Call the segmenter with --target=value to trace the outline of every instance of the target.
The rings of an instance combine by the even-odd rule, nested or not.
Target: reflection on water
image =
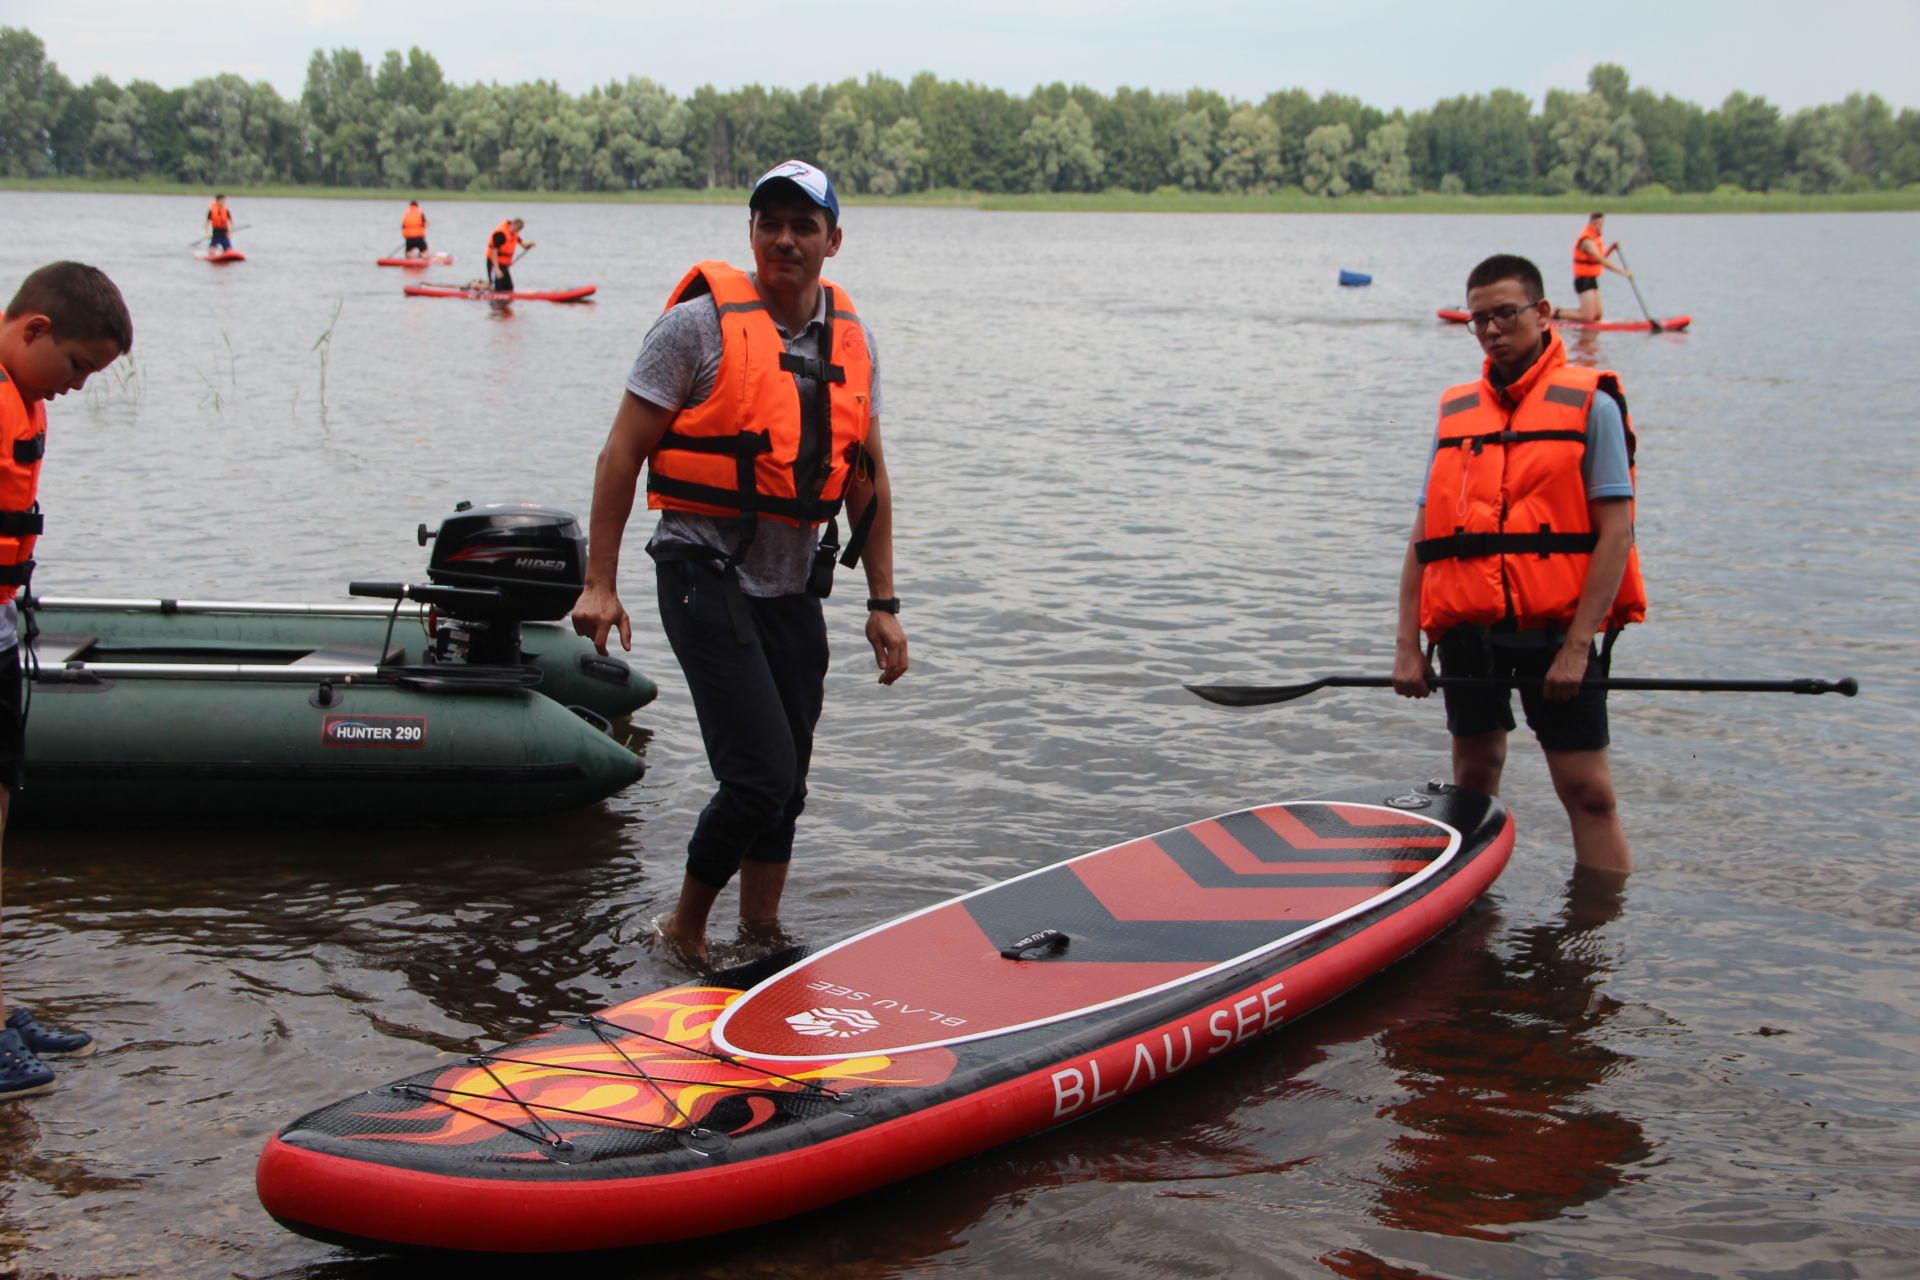
[[[1390,1146],[1391,1162],[1382,1167],[1378,1214],[1391,1227],[1510,1240],[1497,1226],[1549,1219],[1619,1186],[1649,1151],[1641,1125],[1584,1098],[1629,1060],[1592,1037],[1620,1006],[1600,989],[1614,962],[1600,929],[1617,916],[1624,902],[1623,888],[1613,877],[1580,872],[1571,881],[1565,908],[1556,920],[1522,929],[1496,947],[1459,956],[1464,971],[1450,976],[1451,1002],[1443,1017],[1391,1029],[1380,1038],[1381,1054],[1409,1095],[1382,1112],[1405,1130]]]
[[[1505,783],[1521,843],[1490,904],[1416,956],[1297,1025],[1075,1125],[769,1230],[605,1264],[606,1275],[1007,1276],[1903,1276],[1920,1260],[1920,1119],[1914,1115],[1912,745],[1920,731],[1912,636],[1920,604],[1920,462],[1920,338],[1904,282],[1920,277],[1920,216],[1632,218],[1637,278],[1662,308],[1695,316],[1687,335],[1570,333],[1572,357],[1622,374],[1640,438],[1638,536],[1653,606],[1621,655],[1620,675],[1857,675],[1860,699],[1649,696],[1614,703],[1614,775],[1639,862],[1629,910],[1563,888],[1569,840],[1537,752],[1517,750]],[[1282,683],[1390,665],[1396,577],[1437,393],[1479,367],[1472,338],[1432,318],[1486,253],[1513,249],[1558,264],[1571,228],[1556,218],[1035,215],[849,207],[835,274],[877,329],[915,671],[892,689],[871,681],[856,595],[828,602],[836,654],[787,924],[816,943],[1071,854],[1248,804],[1445,771],[1439,708],[1356,690],[1238,714],[1197,702],[1181,682]],[[8,990],[103,1040],[47,1097],[0,1109],[0,1262],[32,1277],[415,1277],[419,1263],[357,1259],[281,1232],[252,1198],[251,1164],[266,1134],[311,1105],[678,978],[642,945],[646,923],[677,890],[685,837],[710,788],[690,704],[652,618],[643,556],[627,572],[638,663],[662,688],[634,722],[650,734],[648,779],[599,808],[541,823],[470,827],[10,833],[6,846]],[[251,201],[248,262],[219,274],[181,252],[205,205],[187,198],[10,195],[9,275],[61,256],[99,262],[126,289],[140,334],[136,362],[54,406],[38,584],[51,594],[338,601],[349,578],[416,579],[414,528],[463,500],[541,500],[586,514],[593,463],[640,336],[690,262],[745,252],[738,209],[544,204],[526,284],[599,284],[593,307],[408,298],[371,258],[397,210],[361,201]],[[514,210],[504,202],[441,211],[456,251]],[[1338,291],[1340,265],[1371,270],[1374,286]]]

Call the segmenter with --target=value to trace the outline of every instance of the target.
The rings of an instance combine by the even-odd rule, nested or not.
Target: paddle
[[[1630,691],[1780,692],[1803,694],[1837,693],[1850,698],[1858,694],[1858,683],[1853,677],[1833,681],[1811,678],[1760,680],[1664,678],[1611,678],[1586,681],[1582,688]],[[1225,706],[1260,706],[1296,700],[1323,688],[1392,688],[1391,676],[1348,676],[1334,675],[1298,685],[1279,686],[1183,685],[1200,698]],[[1538,688],[1540,679],[1496,679],[1485,677],[1453,677],[1429,675],[1426,683],[1434,687]]]
[[[188,243],[188,248],[196,248],[210,243],[211,236],[204,236]],[[233,232],[251,229],[251,224],[245,224],[231,227],[227,230]]]
[[[1638,287],[1637,279],[1630,273],[1628,279],[1645,318],[1654,333],[1664,332],[1661,322],[1653,318]],[[1617,241],[1613,251],[1619,258],[1622,267],[1631,270]]]

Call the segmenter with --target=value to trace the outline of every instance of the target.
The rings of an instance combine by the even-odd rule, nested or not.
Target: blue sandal
[[[17,1006],[8,1015],[5,1022],[5,1030],[17,1033],[25,1048],[34,1054],[42,1057],[65,1056],[71,1057],[84,1056],[93,1052],[97,1046],[89,1033],[51,1029],[39,1023],[30,1010]]]

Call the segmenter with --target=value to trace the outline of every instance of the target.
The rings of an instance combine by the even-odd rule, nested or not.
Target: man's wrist
[[[871,612],[881,612],[897,615],[900,610],[900,600],[897,596],[881,597],[875,597],[869,596],[866,601],[866,607]]]

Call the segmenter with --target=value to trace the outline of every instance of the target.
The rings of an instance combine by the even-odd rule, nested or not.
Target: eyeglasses
[[[1502,332],[1512,331],[1520,314],[1533,310],[1537,304],[1521,305],[1504,305],[1487,310],[1470,313],[1468,317],[1468,325],[1476,335],[1484,334],[1490,326]]]

